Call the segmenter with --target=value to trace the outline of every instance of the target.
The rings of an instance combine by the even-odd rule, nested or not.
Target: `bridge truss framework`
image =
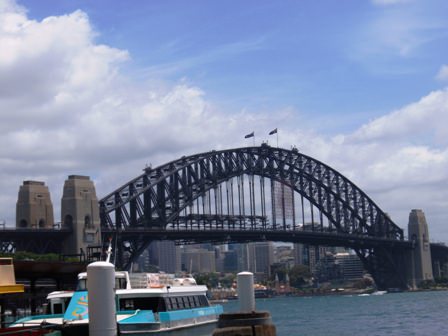
[[[155,168],[146,168],[143,173],[100,200],[100,214],[103,237],[115,237],[122,267],[127,267],[139,256],[152,240],[166,239],[175,240],[181,244],[200,242],[243,242],[263,240],[298,242],[319,245],[344,246],[353,248],[381,287],[398,287],[403,285],[403,255],[412,247],[412,243],[404,240],[403,231],[357,186],[341,174],[327,165],[294,149],[288,150],[264,145],[257,147],[249,147],[209,152],[183,157]],[[274,183],[279,183],[292,191],[295,196],[292,216],[278,216],[278,205],[272,204],[276,201]],[[124,261],[125,248],[131,257]]]

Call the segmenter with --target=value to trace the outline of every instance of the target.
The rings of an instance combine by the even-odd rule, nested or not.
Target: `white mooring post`
[[[92,263],[87,266],[87,276],[89,319],[89,336],[116,336],[117,334],[116,312],[115,301],[115,269],[114,265],[108,262],[101,261]]]
[[[242,272],[237,274],[238,297],[241,311],[233,313],[224,313],[219,316],[217,328],[213,332],[213,336],[233,336],[237,335],[258,336],[276,336],[276,329],[272,322],[271,317],[269,312],[255,312],[254,278],[253,273],[249,272]]]
[[[254,283],[254,278],[253,273],[249,272],[241,272],[237,274],[237,280],[238,296],[240,307],[240,312],[244,312],[247,313],[255,311],[255,306]]]

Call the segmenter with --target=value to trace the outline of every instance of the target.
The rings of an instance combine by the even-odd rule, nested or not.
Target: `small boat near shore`
[[[217,323],[219,315],[224,311],[221,305],[210,305],[207,296],[207,287],[203,285],[198,285],[193,277],[189,275],[181,276],[163,273],[138,273],[130,274],[125,271],[114,271],[115,310],[118,335],[135,336],[150,335],[205,336],[211,334]],[[52,292],[47,297],[46,314],[23,318],[10,325],[13,332],[7,335],[22,335],[18,329],[31,328],[45,330],[49,328],[62,331],[63,335],[72,336],[89,335],[89,312],[87,282],[88,284],[87,272],[78,274],[77,290],[73,292]],[[111,245],[109,245],[106,263],[110,265],[110,258],[112,251]],[[17,333],[13,333],[16,327]]]

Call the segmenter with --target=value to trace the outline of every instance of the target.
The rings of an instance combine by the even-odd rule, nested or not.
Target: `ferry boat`
[[[210,335],[215,327],[219,316],[224,311],[221,305],[211,306],[206,295],[207,287],[196,283],[195,279],[190,276],[177,277],[172,274],[158,273],[142,273],[132,274],[115,271],[115,278],[116,314],[118,335],[127,335],[131,336],[142,335]],[[50,293],[47,297],[46,314],[28,317],[17,321],[9,328],[37,327],[62,330],[64,335],[87,335],[89,319],[88,308],[87,273],[79,273],[78,278],[78,286],[75,292],[58,291]]]

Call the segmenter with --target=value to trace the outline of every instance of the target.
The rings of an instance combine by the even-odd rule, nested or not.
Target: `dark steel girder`
[[[338,233],[396,240],[403,240],[403,231],[357,186],[335,170],[321,162],[297,151],[270,147],[266,145],[258,147],[250,147],[208,152],[181,158],[153,169],[149,168],[142,174],[100,200],[100,208],[102,229],[115,230],[142,227],[165,228],[180,216],[182,210],[191,205],[197,198],[231,178],[246,175],[257,175],[274,180],[291,187],[315,206],[326,216]]]
[[[34,229],[24,228],[12,228],[10,229],[4,229],[0,230],[0,251],[4,253],[11,253],[17,251],[24,251],[38,253],[61,253],[63,241],[73,232],[69,229],[48,229],[38,228]]]

